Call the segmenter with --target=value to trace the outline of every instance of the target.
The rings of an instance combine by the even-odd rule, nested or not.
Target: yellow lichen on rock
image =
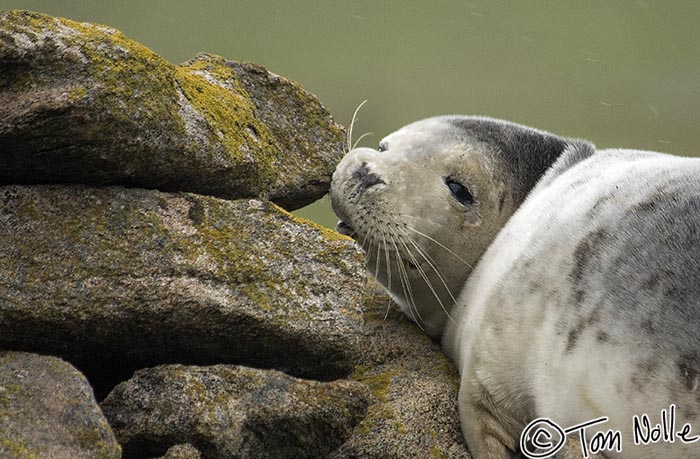
[[[254,105],[246,93],[235,83],[236,73],[225,65],[225,60],[221,57],[202,54],[195,59],[175,69],[175,79],[189,102],[207,121],[213,127],[213,132],[223,144],[230,158],[237,162],[251,161],[244,153],[252,151],[256,144],[264,145],[268,148],[275,149],[268,128],[257,119]],[[257,156],[260,164],[256,165],[268,181],[272,180],[270,154]]]
[[[5,183],[56,183],[113,184],[171,191],[184,191],[230,199],[259,197],[272,200],[292,210],[319,199],[328,189],[332,171],[342,154],[343,132],[318,100],[296,83],[272,74],[261,66],[239,63],[203,53],[181,66],[175,66],[151,50],[114,29],[102,25],[78,22],[25,11],[0,12],[0,77],[8,80],[0,86],[0,163]]]

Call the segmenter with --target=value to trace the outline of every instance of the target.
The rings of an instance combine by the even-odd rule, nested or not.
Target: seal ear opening
[[[545,187],[557,177],[573,166],[593,155],[596,150],[594,145],[588,141],[577,139],[570,139],[566,141],[566,145],[560,156],[547,171],[537,185],[536,188]]]

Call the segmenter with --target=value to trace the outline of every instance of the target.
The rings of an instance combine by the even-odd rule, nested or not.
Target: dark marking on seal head
[[[512,195],[517,207],[548,169],[564,151],[568,144],[566,140],[557,136],[513,123],[485,118],[465,117],[449,117],[445,120],[462,130],[468,138],[487,145],[495,152],[509,173],[511,180]]]

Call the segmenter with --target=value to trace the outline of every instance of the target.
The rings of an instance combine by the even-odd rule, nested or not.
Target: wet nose
[[[363,191],[369,188],[378,184],[386,184],[376,173],[371,173],[368,166],[366,162],[363,162],[359,168],[355,170],[353,174],[353,178],[359,183],[359,189]]]

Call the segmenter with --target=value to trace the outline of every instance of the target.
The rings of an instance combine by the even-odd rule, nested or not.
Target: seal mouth
[[[355,234],[355,230],[350,226],[348,224],[341,220],[336,224],[336,228],[335,228],[338,233],[351,237]]]

